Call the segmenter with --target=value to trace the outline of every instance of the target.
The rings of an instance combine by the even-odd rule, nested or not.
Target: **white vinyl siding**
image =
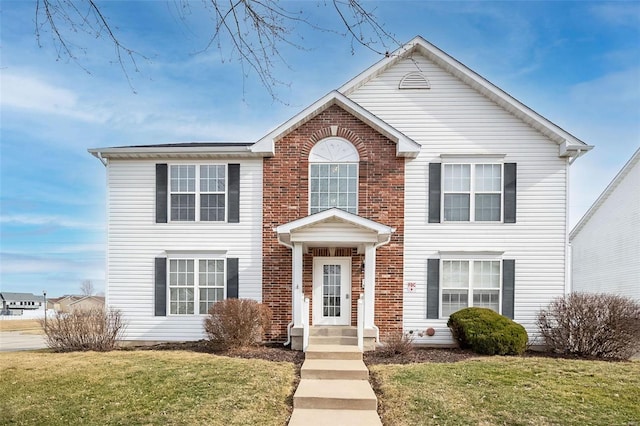
[[[172,341],[197,340],[205,337],[201,315],[171,315],[169,300],[167,299],[167,317],[154,317],[154,258],[161,257],[173,258],[166,252],[185,253],[180,257],[196,259],[191,253],[220,253],[220,257],[239,258],[239,297],[261,301],[262,295],[262,159],[230,159],[223,163],[239,163],[241,168],[240,189],[240,223],[214,222],[183,222],[155,223],[155,164],[169,162],[165,160],[115,160],[111,159],[107,168],[108,247],[107,256],[107,306],[121,310],[127,323],[125,340]],[[195,166],[221,164],[220,160],[203,159],[184,164]],[[167,275],[167,293],[170,281]]]
[[[535,320],[540,309],[553,299],[565,293],[566,267],[567,161],[558,156],[558,145],[493,102],[424,57],[415,54],[411,59],[402,60],[346,95],[367,110],[422,145],[418,158],[405,160],[404,259],[404,283],[416,283],[412,291],[405,291],[403,302],[403,329],[421,332],[432,326],[436,331],[434,337],[414,337],[417,344],[454,344],[445,319],[426,320],[426,302],[427,258],[439,258],[441,251],[479,252],[492,251],[502,252],[504,258],[515,259],[515,320],[525,326],[533,340],[538,335]],[[464,157],[500,156],[502,163],[517,163],[517,223],[485,222],[456,222],[428,223],[428,163],[442,163],[442,154]],[[421,91],[398,90],[398,83],[408,72],[414,72],[417,67],[428,79],[432,88]]]
[[[603,194],[599,205],[591,210],[581,224],[572,233],[571,249],[572,253],[572,291],[602,293],[610,293],[633,298],[640,302],[640,153],[637,152],[614,180]]]

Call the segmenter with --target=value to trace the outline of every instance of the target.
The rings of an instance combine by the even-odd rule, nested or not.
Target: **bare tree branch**
[[[350,38],[352,54],[358,45],[382,55],[400,44],[378,21],[373,12],[365,9],[359,0],[322,0],[315,3],[326,7],[331,5],[337,14],[339,30],[315,24],[304,11],[284,6],[276,0],[200,0],[200,4],[212,23],[212,29],[200,53],[216,48],[221,52],[221,61],[234,60],[240,64],[243,75],[243,83],[254,72],[273,100],[283,101],[277,95],[278,88],[289,85],[277,77],[277,66],[289,66],[282,54],[282,47],[287,46],[306,51],[304,39],[298,32],[303,26],[321,32],[329,32]],[[148,58],[123,42],[96,0],[36,0],[36,37],[40,45],[42,32],[49,31],[59,59],[65,58],[76,63],[85,71],[90,72],[80,61],[76,52],[87,53],[87,47],[76,45],[73,41],[79,33],[87,34],[97,39],[104,38],[114,46],[115,57],[129,85],[134,91],[130,74],[131,69],[138,73],[138,60]],[[183,24],[189,29],[189,18],[193,13],[193,0],[172,0]]]

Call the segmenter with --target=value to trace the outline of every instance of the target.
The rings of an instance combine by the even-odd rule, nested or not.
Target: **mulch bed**
[[[121,350],[185,350],[239,358],[256,359],[278,362],[289,362],[300,365],[304,362],[304,353],[300,351],[294,351],[280,344],[271,344],[253,347],[229,350],[217,349],[205,340],[189,342],[170,342],[153,345],[126,347]],[[459,349],[453,349],[415,348],[412,352],[403,355],[399,354],[392,355],[386,354],[381,351],[364,352],[364,362],[369,365],[376,364],[405,364],[431,362],[442,363],[452,363],[479,356],[472,352]]]

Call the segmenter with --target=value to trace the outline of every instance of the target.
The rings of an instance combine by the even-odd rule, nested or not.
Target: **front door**
[[[350,325],[351,321],[351,257],[315,257],[313,263],[313,325]]]

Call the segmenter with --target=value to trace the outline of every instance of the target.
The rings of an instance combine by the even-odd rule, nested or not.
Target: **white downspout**
[[[291,330],[294,324],[293,319],[294,314],[292,309],[292,321],[287,324],[287,339],[284,343],[283,346],[288,346],[291,342]],[[278,242],[283,245],[289,248],[293,251],[293,245],[289,244],[286,243],[281,240],[280,235],[278,235]],[[292,306],[293,304],[293,299],[292,301]]]
[[[391,238],[390,234],[386,240],[375,245],[374,246],[374,256],[376,255],[377,251],[378,248],[389,243]],[[375,331],[376,335],[376,342],[381,344],[380,339],[380,332],[379,328],[375,325],[375,322],[372,322],[372,326]],[[375,269],[374,271],[374,281],[375,279]],[[375,303],[375,297],[374,299],[374,305]]]

